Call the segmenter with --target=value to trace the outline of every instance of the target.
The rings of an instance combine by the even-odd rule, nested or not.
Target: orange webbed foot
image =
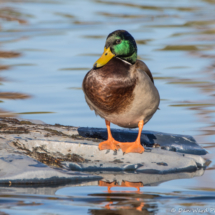
[[[105,120],[107,128],[108,138],[108,140],[101,142],[98,147],[100,151],[101,150],[114,150],[114,151],[119,149],[120,148],[118,144],[119,144],[119,142],[115,140],[112,136],[110,128],[110,122],[107,120]]]
[[[140,121],[139,121],[138,125],[139,129],[138,136],[136,140],[137,141],[131,142],[120,143],[118,144],[122,150],[124,154],[129,153],[142,153],[144,152],[144,148],[141,144],[141,133],[144,123],[144,121],[142,120]]]
[[[136,141],[134,142],[130,142],[120,143],[118,144],[122,150],[124,154],[131,153],[138,153],[142,154],[144,151],[144,147],[141,145],[140,141]]]
[[[98,147],[99,147],[99,150],[106,150],[111,149],[109,150],[114,150],[114,151],[119,149],[120,147],[118,144],[120,143],[112,138],[108,138],[108,140],[101,142]]]
[[[116,141],[112,136],[110,128],[110,122],[107,120],[105,120],[107,128],[108,138],[108,140],[104,141],[99,144],[99,150],[107,150],[109,149],[114,150],[114,151],[119,149],[120,148],[121,148],[124,154],[129,153],[143,153],[144,151],[144,150],[143,146],[142,146],[140,141],[142,128],[143,128],[144,122],[143,120],[139,121],[138,125],[139,129],[138,136],[135,142],[126,142],[124,143]]]

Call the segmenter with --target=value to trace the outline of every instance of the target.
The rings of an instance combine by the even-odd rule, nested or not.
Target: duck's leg
[[[138,124],[139,129],[138,136],[135,142],[126,142],[118,143],[118,144],[124,153],[124,154],[133,152],[134,153],[142,153],[144,152],[144,148],[141,144],[141,133],[143,128],[144,122],[142,119]]]
[[[109,149],[114,150],[118,150],[120,148],[118,144],[119,144],[119,142],[115,140],[112,136],[110,128],[110,122],[107,120],[105,120],[107,129],[108,136],[108,140],[106,141],[101,142],[99,145],[99,150],[105,150]]]

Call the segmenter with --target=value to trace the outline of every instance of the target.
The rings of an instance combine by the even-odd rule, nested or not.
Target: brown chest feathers
[[[131,79],[130,68],[132,66],[116,58],[113,58],[104,66],[100,68],[94,70],[94,69],[90,70],[85,77],[83,83],[83,89],[87,97],[93,104],[97,108],[106,113],[119,113],[123,111],[130,105],[134,98],[133,93],[137,80],[135,74]]]

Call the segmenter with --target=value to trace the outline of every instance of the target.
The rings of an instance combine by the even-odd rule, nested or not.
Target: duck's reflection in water
[[[157,210],[157,205],[153,204],[145,204],[144,198],[145,199],[152,199],[156,197],[158,195],[150,195],[144,194],[140,191],[140,187],[144,186],[142,182],[138,182],[122,181],[121,184],[119,182],[115,181],[111,182],[106,182],[101,180],[98,182],[98,186],[106,186],[107,188],[107,193],[105,192],[104,196],[106,196],[106,201],[109,202],[105,204],[103,209],[95,209],[89,210],[89,213],[95,215],[111,215],[109,214],[118,215],[127,215],[150,214],[154,214]],[[127,191],[129,190],[123,191],[124,190],[118,191],[114,191],[110,189],[114,187],[127,188],[134,188],[137,190],[135,191]]]
[[[144,186],[142,182],[136,182],[122,181],[120,186],[119,182],[115,181],[111,182],[107,182],[100,180],[98,184],[100,186],[107,186],[108,192],[108,193],[115,192],[110,190],[112,189],[110,188],[115,187],[128,187],[135,188],[138,190],[135,192],[140,193],[140,187],[143,187]],[[123,191],[126,192],[131,192],[129,191]]]
[[[43,204],[41,205],[34,206],[35,210],[50,208],[52,204],[52,209],[54,214],[58,208],[63,208],[68,207],[65,210],[76,207],[78,209],[88,211],[88,214],[95,215],[127,215],[150,214],[169,214],[173,206],[177,209],[184,207],[184,209],[191,207],[197,207],[203,210],[207,206],[212,208],[214,203],[214,196],[207,191],[205,192],[201,191],[201,195],[199,195],[199,191],[188,190],[182,191],[178,187],[174,190],[167,193],[163,191],[162,187],[156,187],[161,183],[176,179],[193,178],[191,177],[201,176],[204,172],[203,168],[197,171],[189,173],[188,172],[184,172],[172,174],[152,174],[118,173],[114,172],[108,173],[100,172],[95,174],[103,178],[99,181],[76,181],[58,185],[51,184],[47,185],[40,184],[30,185],[25,185],[13,184],[10,186],[1,185],[0,188],[1,192],[0,199],[6,199],[10,200],[11,198],[16,199],[18,205],[20,201],[35,204]],[[14,200],[12,201],[10,208],[14,208]]]
[[[197,177],[203,175],[204,171],[205,170],[201,169],[195,172],[184,172],[172,174],[146,174],[124,173],[126,174],[118,173],[107,173],[103,172],[98,174],[104,178],[98,182],[98,186],[103,186],[107,187],[107,191],[102,193],[88,194],[91,196],[101,198],[100,205],[105,205],[99,209],[89,209],[89,213],[95,215],[127,215],[150,214],[157,214],[160,207],[159,200],[166,202],[166,198],[156,193],[152,193],[148,194],[142,192],[141,188],[149,186],[156,186],[159,184],[170,180]],[[134,188],[133,190],[129,190],[128,188]]]

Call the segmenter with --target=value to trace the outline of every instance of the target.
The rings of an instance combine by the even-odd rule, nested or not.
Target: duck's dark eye
[[[122,40],[118,39],[114,42],[117,44],[121,43],[121,41]]]

